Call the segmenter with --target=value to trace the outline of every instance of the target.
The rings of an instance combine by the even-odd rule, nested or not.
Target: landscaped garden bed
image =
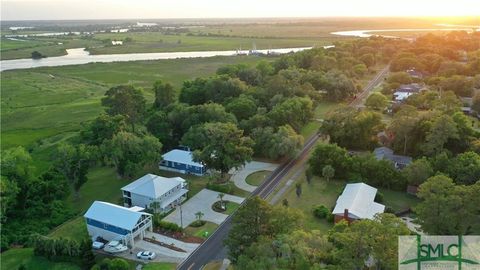
[[[229,215],[233,213],[240,205],[234,202],[233,202],[225,200],[224,199],[223,204],[222,201],[220,201],[215,202],[212,206],[212,210],[217,211],[215,212],[223,213]],[[223,209],[222,204],[225,206]]]
[[[179,248],[172,244],[167,244],[163,242],[158,241],[152,238],[146,238],[145,236],[144,240],[151,243],[159,245],[163,247],[165,247],[175,251],[182,252],[186,253],[186,251],[180,248]]]

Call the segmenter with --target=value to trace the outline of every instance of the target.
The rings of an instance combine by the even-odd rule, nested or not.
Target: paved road
[[[363,90],[361,93],[357,94],[356,98],[350,103],[350,107],[351,106],[357,107],[363,105],[363,103],[370,93],[377,85],[381,83],[387,74],[389,69],[390,65],[387,65],[386,67],[377,73],[375,77],[371,80]]]
[[[223,244],[223,240],[226,238],[231,227],[231,219],[233,214],[226,219],[210,237],[181,264],[176,269],[188,270],[201,269],[201,267],[211,261],[226,258],[227,252]],[[318,135],[314,135],[305,143],[304,147],[297,158],[292,159],[281,165],[274,171],[267,178],[250,196],[258,196],[264,199],[273,192],[274,188],[278,185],[284,176],[288,174],[291,169],[296,165],[298,161],[304,159],[308,152],[313,146],[318,139]]]
[[[221,260],[227,257],[227,251],[222,241],[226,238],[231,227],[232,215],[227,218],[209,238],[184,261],[178,265],[177,269],[184,270],[200,270],[204,265],[213,260]],[[255,196],[257,195],[264,199],[268,197],[273,192],[275,188],[280,182],[284,176],[288,174],[291,169],[299,162],[304,159],[308,152],[315,144],[318,139],[318,135],[314,135],[305,143],[304,147],[297,158],[288,161],[281,165],[274,171],[267,178],[250,196]],[[357,106],[361,105],[363,101],[375,87],[381,82],[388,72],[389,66],[389,64],[376,75],[364,89],[362,93],[358,94],[356,99],[351,102],[349,106]]]

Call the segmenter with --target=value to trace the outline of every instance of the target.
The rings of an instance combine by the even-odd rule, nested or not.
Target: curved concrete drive
[[[228,216],[228,215],[220,213],[213,211],[211,207],[215,202],[219,200],[218,196],[219,192],[214,191],[206,189],[203,189],[193,197],[184,203],[182,207],[183,228],[187,227],[191,223],[196,220],[195,212],[196,213],[200,211],[204,213],[202,220],[209,221],[217,224],[221,224]],[[179,207],[177,209],[165,218],[163,219],[166,221],[175,223],[181,226],[180,213]],[[241,197],[225,194],[223,200],[234,202],[240,204],[246,199]]]
[[[248,175],[258,171],[273,171],[279,166],[278,164],[262,162],[254,161],[247,163],[244,167],[238,170],[233,172],[232,180],[237,187],[244,190],[249,192],[253,192],[257,187],[258,186],[253,186],[249,184],[245,181]]]

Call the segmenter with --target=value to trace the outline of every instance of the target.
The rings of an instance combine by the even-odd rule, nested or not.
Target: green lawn
[[[305,216],[305,228],[311,230],[315,229],[326,232],[333,224],[329,223],[324,220],[321,220],[313,216],[312,211],[313,207],[319,205],[324,205],[331,210],[335,205],[337,199],[343,190],[347,182],[333,180],[327,181],[319,177],[314,177],[309,185],[306,181],[303,173],[299,178],[299,179],[302,184],[302,193],[300,197],[297,197],[295,190],[295,185],[291,186],[284,196],[289,201],[289,206],[301,210]],[[384,194],[384,200],[383,204],[397,211],[406,209],[415,205],[420,201],[416,198],[404,192],[394,191],[380,188],[380,192]],[[278,204],[282,203],[281,199]]]
[[[210,222],[207,221],[203,226],[199,227],[190,227],[185,228],[184,232],[188,235],[204,238],[208,238],[216,229],[218,226],[217,224]],[[206,234],[207,232],[207,236]]]
[[[2,136],[1,145],[2,149],[20,145],[32,149],[31,153],[40,172],[48,167],[51,159],[50,154],[57,143],[73,136],[89,121],[104,111],[100,101],[106,91],[112,86],[120,84],[131,84],[143,88],[145,96],[149,102],[153,101],[154,96],[151,88],[154,81],[161,80],[170,82],[179,90],[184,80],[192,79],[196,77],[213,75],[219,66],[241,63],[252,65],[259,61],[258,57],[241,56],[239,57],[221,57],[151,61],[144,61],[113,63],[95,63],[82,65],[59,67],[48,67],[25,70],[13,70],[0,73],[1,101]],[[264,58],[270,61],[275,58]]]
[[[5,252],[1,253],[1,269],[10,270],[16,270],[19,266],[23,264],[27,270],[80,270],[81,268],[74,264],[70,263],[66,263],[52,262],[43,257],[34,256],[32,248],[24,248],[22,249],[11,249]]]
[[[319,129],[321,125],[321,120],[325,117],[326,113],[327,113],[339,105],[340,104],[326,101],[321,101],[317,106],[314,111],[314,115],[312,120],[308,123],[301,129],[300,133],[304,138],[305,140],[309,138],[316,133]]]
[[[79,241],[88,237],[88,233],[86,229],[86,225],[83,216],[79,216],[66,222],[54,229],[49,235],[50,237],[59,238],[66,238],[75,240]]]
[[[162,263],[152,262],[154,263],[149,263],[145,265],[142,269],[145,270],[172,270],[176,269],[176,264],[168,263]]]
[[[234,202],[228,201],[226,205],[226,211],[224,212],[223,213],[227,215],[230,215],[237,210],[240,206],[241,205]]]
[[[255,186],[259,186],[264,180],[267,176],[271,174],[271,172],[269,171],[257,171],[259,172],[255,172],[247,176],[248,177],[244,180],[249,184]]]

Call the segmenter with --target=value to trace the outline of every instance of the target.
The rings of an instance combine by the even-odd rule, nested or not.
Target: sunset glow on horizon
[[[172,1],[138,0],[83,0],[7,0],[2,2],[2,20],[68,19],[97,19],[156,18],[226,18],[279,17],[328,17],[339,16],[372,17],[445,17],[477,16],[480,18],[480,2],[468,0],[447,1],[443,0],[420,0],[389,1],[369,0],[362,1],[354,0],[324,1],[315,0],[279,1],[270,0],[258,1],[251,0],[235,1],[207,0],[203,1],[185,0]]]

